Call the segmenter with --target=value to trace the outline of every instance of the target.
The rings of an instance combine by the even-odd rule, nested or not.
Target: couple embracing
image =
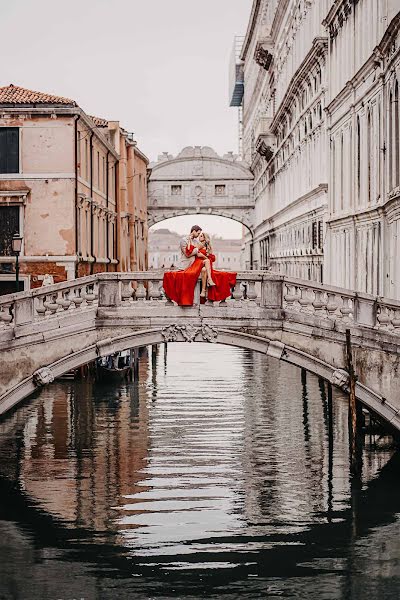
[[[188,236],[183,237],[180,243],[180,252],[181,258],[178,266],[178,270],[166,272],[163,279],[163,287],[168,298],[181,306],[192,306],[194,301],[194,290],[200,276],[202,282],[200,297],[201,303],[205,302],[206,298],[211,301],[222,301],[231,296],[231,289],[236,285],[236,273],[220,271],[214,269],[215,256],[212,247],[210,237],[207,233],[203,232],[200,226],[194,224]]]

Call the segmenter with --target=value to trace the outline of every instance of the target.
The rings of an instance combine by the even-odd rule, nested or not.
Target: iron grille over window
[[[215,185],[215,195],[218,196],[224,196],[226,192],[226,186],[224,185]]]
[[[172,185],[171,188],[171,195],[173,195],[177,196],[182,194],[182,186],[180,185]]]
[[[17,206],[0,206],[0,256],[8,256],[12,255],[12,239],[15,234],[20,232],[20,224],[19,220],[20,208]]]
[[[19,128],[0,127],[0,173],[6,174],[11,173],[19,173]]]

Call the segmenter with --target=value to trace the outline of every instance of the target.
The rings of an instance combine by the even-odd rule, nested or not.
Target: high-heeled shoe
[[[216,283],[211,280],[212,281],[208,281],[207,285],[209,286],[207,287],[212,287],[216,286]]]

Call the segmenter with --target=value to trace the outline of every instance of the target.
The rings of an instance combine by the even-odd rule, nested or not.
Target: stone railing
[[[400,326],[400,302],[357,292],[352,292],[346,289],[291,278],[283,277],[283,300],[282,307],[289,313],[299,313],[327,319],[340,323],[360,325],[398,333]]]
[[[96,305],[98,301],[98,285],[97,276],[95,275],[38,288],[30,291],[12,294],[0,297],[0,330],[9,327],[27,324],[63,314],[83,311]]]
[[[324,319],[328,324],[359,325],[396,334],[400,331],[400,302],[325,285],[287,277],[263,271],[238,272],[237,281],[231,298],[222,303],[207,302],[208,306],[212,305],[217,309],[221,307],[244,307],[248,309],[264,308],[281,309],[282,318],[296,319],[296,315],[301,315],[301,319],[315,318],[320,322]],[[9,331],[15,327],[82,313],[101,307],[107,308],[135,306],[139,303],[163,303],[166,309],[174,304],[165,297],[162,287],[163,272],[147,272],[131,273],[103,273],[32,290],[0,297],[0,331]],[[195,308],[199,306],[199,285],[195,297]],[[251,311],[246,314],[251,318]]]

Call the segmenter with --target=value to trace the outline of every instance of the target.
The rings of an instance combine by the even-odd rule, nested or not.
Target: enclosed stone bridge
[[[175,341],[218,343],[254,350],[305,369],[343,389],[347,389],[345,331],[350,328],[355,369],[357,376],[356,395],[363,404],[394,429],[400,432],[400,363],[400,302],[393,301],[263,272],[240,272],[232,298],[220,303],[200,305],[197,298],[193,307],[179,307],[166,299],[162,289],[162,274],[157,272],[100,274],[0,298],[0,414],[4,413],[25,399],[37,389],[72,369],[114,352],[147,345]]]
[[[245,225],[252,235],[253,231],[254,198],[252,185],[253,175],[247,165],[231,152],[221,157],[210,147],[185,147],[175,158],[166,152],[158,158],[158,162],[152,164],[148,187],[148,226],[172,217],[191,215],[214,215],[233,219]]]

